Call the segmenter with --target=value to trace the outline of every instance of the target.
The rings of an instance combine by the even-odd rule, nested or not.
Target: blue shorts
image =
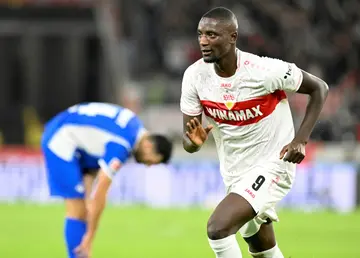
[[[62,159],[56,155],[48,148],[48,144],[52,137],[57,131],[61,126],[66,114],[60,114],[51,120],[46,124],[44,132],[42,138],[41,146],[44,157],[45,167],[47,172],[47,176],[48,184],[51,196],[61,197],[65,199],[83,199],[85,196],[85,188],[83,182],[84,169],[81,166],[79,159],[75,155],[71,161],[67,161]]]

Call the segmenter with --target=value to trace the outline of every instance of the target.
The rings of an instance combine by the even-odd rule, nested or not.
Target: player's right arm
[[[183,146],[186,151],[190,153],[192,153],[198,151],[207,139],[209,133],[213,127],[212,125],[208,125],[206,128],[203,127],[201,121],[201,114],[197,116],[189,116],[185,114],[183,114]]]
[[[191,67],[185,71],[183,76],[181,93],[180,106],[181,110],[183,114],[183,147],[187,152],[192,153],[198,151],[206,140],[207,139],[207,135],[212,128],[202,128],[202,113],[203,109],[201,104],[197,90],[194,84],[194,79],[192,74]]]
[[[202,120],[202,114],[195,116],[190,116],[183,113],[183,147],[187,152],[192,153],[197,152],[201,147],[201,143],[199,146],[198,144],[194,144],[188,136],[187,134],[189,133],[188,131],[195,118],[199,121],[201,122]]]

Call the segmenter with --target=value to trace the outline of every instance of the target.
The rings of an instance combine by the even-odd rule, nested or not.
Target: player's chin
[[[203,56],[203,58],[204,62],[209,63],[215,63],[217,59],[216,57],[212,56]]]

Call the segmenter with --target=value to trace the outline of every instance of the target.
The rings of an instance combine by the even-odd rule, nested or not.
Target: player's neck
[[[145,140],[145,139],[149,138],[150,134],[147,131],[143,130],[142,130],[137,137],[133,150],[133,151],[137,151],[142,144]]]
[[[237,57],[235,49],[234,51],[230,51],[228,55],[224,56],[217,62],[214,65],[215,72],[220,76],[223,77],[230,77],[234,75],[237,69]]]

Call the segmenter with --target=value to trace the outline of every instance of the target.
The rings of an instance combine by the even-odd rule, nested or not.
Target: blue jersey
[[[69,162],[77,158],[82,168],[96,168],[103,165],[107,165],[113,158],[117,158],[123,163],[129,158],[139,138],[145,131],[142,123],[138,117],[130,110],[116,105],[104,103],[85,103],[73,106],[64,111],[56,116],[46,124],[43,139],[43,144],[57,156],[61,159]]]

